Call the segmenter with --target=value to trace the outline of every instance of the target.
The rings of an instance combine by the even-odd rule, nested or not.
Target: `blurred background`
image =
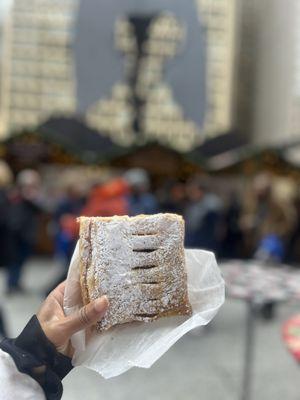
[[[49,291],[66,276],[70,259],[78,236],[77,215],[115,215],[166,212],[174,212],[184,216],[186,223],[186,247],[210,250],[216,254],[228,286],[228,297],[225,305],[209,327],[188,334],[148,371],[134,369],[120,377],[106,381],[87,369],[75,369],[65,380],[64,400],[85,398],[90,399],[199,399],[299,399],[299,368],[295,359],[300,359],[299,326],[289,330],[297,336],[292,345],[294,359],[286,348],[286,335],[282,335],[283,324],[299,311],[300,287],[299,273],[300,257],[300,2],[293,0],[0,0],[0,335],[17,335]]]

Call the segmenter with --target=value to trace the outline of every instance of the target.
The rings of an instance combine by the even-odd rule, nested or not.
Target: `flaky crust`
[[[175,214],[156,214],[151,216],[141,215],[134,217],[127,216],[79,218],[80,226],[80,278],[83,301],[85,305],[92,300],[106,294],[110,303],[109,309],[103,320],[98,323],[97,327],[99,331],[108,329],[115,325],[135,321],[152,321],[160,317],[190,314],[191,308],[188,298],[184,251],[184,223],[183,218]]]

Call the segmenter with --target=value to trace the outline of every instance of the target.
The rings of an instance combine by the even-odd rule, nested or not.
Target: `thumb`
[[[77,332],[86,328],[89,326],[94,325],[95,323],[103,318],[108,308],[109,303],[106,296],[102,296],[102,297],[95,300],[91,302],[83,307],[76,313],[70,316],[65,319],[64,327],[70,336]]]

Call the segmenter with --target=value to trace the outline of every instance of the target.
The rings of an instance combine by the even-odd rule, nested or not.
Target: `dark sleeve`
[[[71,359],[57,352],[53,344],[48,340],[43,331],[36,316],[33,316],[19,336],[14,339],[4,339],[0,344],[1,349],[12,357],[19,371],[27,374],[37,381],[44,391],[47,400],[56,400],[61,399],[63,391],[61,380],[69,373],[72,368]]]

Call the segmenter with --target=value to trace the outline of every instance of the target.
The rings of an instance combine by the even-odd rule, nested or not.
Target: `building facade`
[[[197,0],[199,19],[205,30],[207,43],[206,81],[208,97],[205,124],[206,138],[208,139],[223,133],[227,132],[233,128],[234,114],[234,105],[236,98],[236,87],[237,81],[235,80],[237,48],[238,44],[237,36],[238,26],[238,5],[236,0],[223,0],[219,1],[205,0]]]
[[[300,141],[300,32],[299,28],[300,18],[300,4],[298,0],[288,0],[284,1],[278,0],[238,0],[239,8],[239,34],[240,38],[237,50],[238,57],[237,124],[240,132],[245,132],[249,144],[261,146],[279,146]]]
[[[254,121],[252,139],[253,143],[262,145],[271,144],[275,145],[287,143],[300,135],[300,126],[297,122],[299,95],[299,59],[300,55],[299,50],[299,26],[300,19],[299,4],[298,0],[287,0],[283,2],[279,0],[264,0],[255,2],[257,19],[255,28],[257,41],[256,53],[253,61],[255,78],[253,101],[254,109]]]
[[[72,0],[59,1],[55,0],[15,0],[4,22],[3,36],[1,94],[1,137],[6,136],[25,129],[30,129],[36,126],[54,112],[65,114],[74,113],[76,104],[75,95],[75,83],[72,59],[72,31],[73,17],[76,6],[76,1]]]
[[[236,85],[237,11],[236,0],[190,0],[192,18],[198,12],[198,26],[193,21],[189,26],[189,20],[176,19],[176,6],[172,6],[174,10],[164,10],[159,21],[153,24],[147,51],[140,66],[137,91],[141,96],[143,105],[141,121],[136,122],[136,100],[132,103],[132,94],[122,80],[122,76],[112,85],[110,91],[100,88],[88,106],[81,108],[80,99],[82,91],[93,92],[93,87],[81,83],[75,52],[78,41],[78,34],[75,30],[79,10],[83,3],[78,0],[14,0],[9,14],[5,21],[3,40],[3,58],[1,78],[0,136],[4,137],[26,129],[32,129],[48,118],[58,114],[84,117],[87,124],[120,144],[132,144],[136,139],[136,129],[143,131],[143,140],[150,141],[156,140],[182,151],[188,150],[211,138],[224,134],[232,129],[235,119]],[[124,43],[130,38],[126,32],[123,38],[120,30],[124,24],[124,12],[130,15],[134,2],[119,0],[119,7],[121,11],[107,36],[115,37],[115,46],[110,52],[123,51],[128,60],[121,74],[126,75],[125,69],[130,70],[134,55],[124,52]],[[175,77],[172,61],[186,56],[182,50],[183,46],[192,55],[188,64],[193,67],[183,71],[180,85],[172,86],[172,72]],[[114,67],[105,66],[103,75],[89,74],[96,82],[104,81]],[[148,1],[137,11],[149,13],[150,5],[157,4],[162,10],[163,2]],[[204,50],[200,55],[190,51],[193,45],[197,51],[195,35],[201,40]],[[83,66],[81,70],[89,71],[89,65],[96,64],[96,60],[88,55],[82,58],[87,68]],[[199,80],[192,81],[188,71],[196,71],[199,62]],[[170,65],[170,81],[163,79],[164,70]],[[88,28],[93,31],[98,22],[96,18]],[[103,2],[103,9],[112,6],[112,2]],[[192,44],[188,42],[187,31],[194,39]],[[197,89],[203,96],[192,98]],[[123,25],[117,26],[119,18],[123,18]],[[182,1],[178,1],[178,11],[183,5]],[[120,62],[122,55],[117,54],[116,59]],[[100,38],[94,37],[96,45]],[[174,51],[170,54],[173,45]]]

